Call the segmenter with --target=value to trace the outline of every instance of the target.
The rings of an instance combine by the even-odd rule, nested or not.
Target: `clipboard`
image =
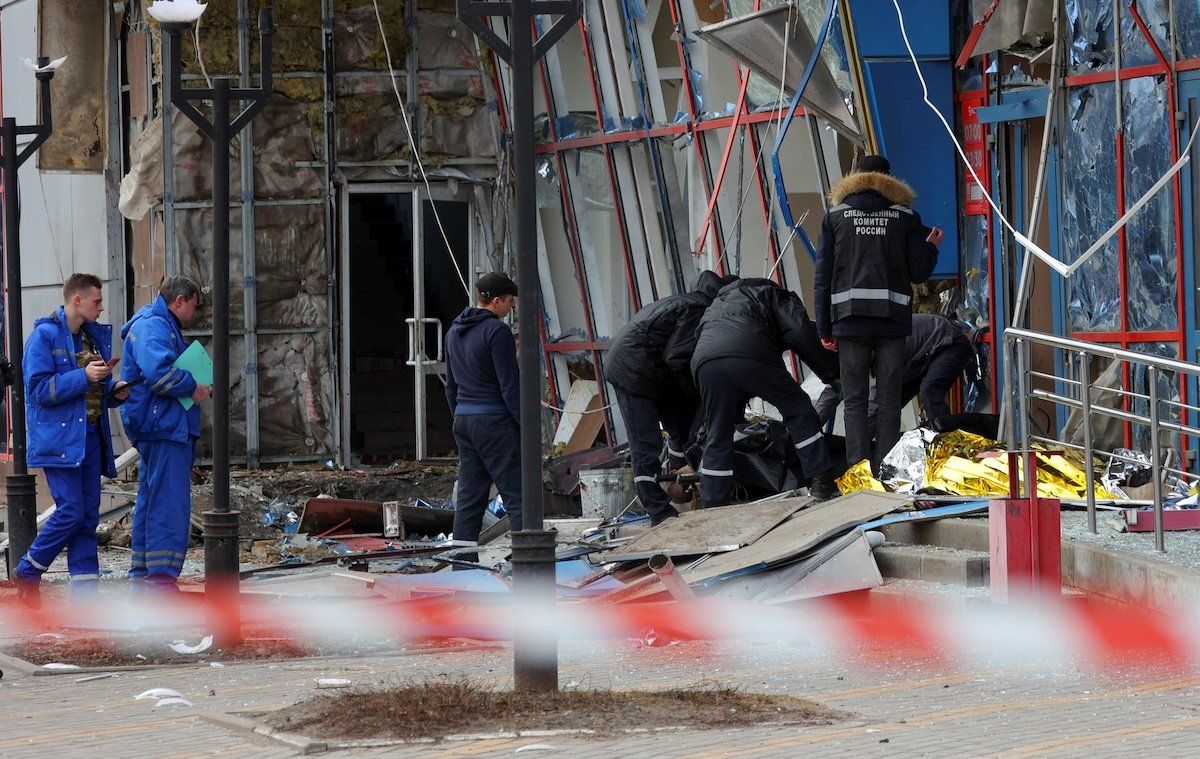
[[[213,381],[213,363],[211,358],[199,341],[193,341],[181,355],[173,362],[172,366],[190,373],[197,384],[211,385]],[[186,411],[196,404],[190,396],[177,399]]]

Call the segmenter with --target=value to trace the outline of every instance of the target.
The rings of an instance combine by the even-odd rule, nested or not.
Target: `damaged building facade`
[[[1024,253],[996,212],[1061,262],[1075,261],[1180,158],[1200,114],[1200,12],[1195,3],[1022,0],[995,5],[987,0],[729,0],[584,0],[584,19],[537,65],[536,84],[540,298],[522,297],[522,315],[536,310],[542,327],[549,441],[572,397],[603,410],[597,437],[613,444],[624,438],[601,379],[607,341],[640,306],[684,288],[702,268],[769,278],[810,297],[813,253],[828,190],[864,152],[882,152],[917,192],[921,215],[947,232],[934,282],[918,291],[919,309],[956,315],[988,358],[962,398],[966,408],[991,411],[1004,391],[1003,326],[1012,324],[1157,355],[1191,359],[1197,351],[1192,165],[1187,165],[1069,279],[1035,263],[1028,315],[1015,316]],[[453,3],[430,0],[274,0],[276,96],[233,148],[233,456],[246,464],[450,455],[453,443],[439,376],[440,335],[468,300],[467,284],[482,271],[513,268],[507,221],[512,203],[509,71],[455,19]],[[28,315],[51,309],[62,274],[92,268],[106,280],[109,317],[116,323],[151,298],[163,275],[179,272],[211,285],[211,181],[207,141],[162,103],[160,35],[142,0],[67,4],[20,0],[2,9],[4,114],[32,119],[35,92],[21,56],[71,54],[55,81],[56,133],[22,178]],[[258,0],[212,0],[194,39],[185,38],[183,79],[196,85],[216,75],[248,79],[256,68]],[[1162,397],[1195,398],[1197,392],[1161,375]],[[1035,355],[1039,370],[1070,380],[1072,368]],[[1135,391],[1146,379],[1134,367],[1117,380]],[[195,335],[203,339],[211,315],[204,314]],[[1051,410],[1042,425],[1066,424]]]

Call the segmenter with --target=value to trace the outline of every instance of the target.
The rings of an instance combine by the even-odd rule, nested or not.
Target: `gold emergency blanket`
[[[870,490],[880,492],[888,492],[884,484],[874,477],[871,469],[869,460],[865,459],[850,467],[836,482],[841,493],[845,494],[865,490]]]
[[[923,467],[906,467],[894,483],[887,479],[882,483],[873,477],[868,462],[864,461],[853,466],[838,481],[839,489],[844,493],[867,489],[909,492],[916,490],[966,496],[1001,496],[1009,494],[1008,454],[1001,443],[970,433],[956,430],[936,435],[924,445],[923,477],[920,482],[912,482]],[[1039,497],[1066,499],[1086,498],[1086,466],[1082,452],[1071,450],[1060,453],[1051,453],[1043,446],[1034,446],[1038,450],[1037,489]],[[1114,499],[1114,495],[1100,485],[1097,476],[1094,482],[1096,498]],[[919,454],[910,444],[905,455],[911,459]]]

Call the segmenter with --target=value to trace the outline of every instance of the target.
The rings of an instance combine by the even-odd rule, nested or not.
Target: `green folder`
[[[213,363],[211,358],[199,341],[193,341],[183,353],[173,362],[173,367],[189,372],[197,383],[211,386],[213,382]],[[190,396],[177,398],[185,410],[190,409],[195,403]]]

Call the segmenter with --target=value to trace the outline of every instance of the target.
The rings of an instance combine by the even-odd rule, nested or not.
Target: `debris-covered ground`
[[[624,731],[669,726],[715,729],[757,725],[826,725],[849,716],[805,699],[789,696],[756,694],[729,687],[712,686],[651,692],[596,690],[572,690],[538,693],[498,690],[464,680],[459,682],[435,682],[392,688],[357,689],[308,700],[266,716],[267,721],[277,729],[323,738],[354,739],[396,739],[439,738],[449,735],[505,731],[552,730],[589,730],[604,738]]]
[[[449,508],[457,476],[457,467],[398,462],[386,468],[355,470],[292,467],[250,471],[241,470],[232,472],[230,486],[230,506],[241,514],[239,530],[243,564],[270,565],[287,559],[310,560],[332,554],[330,546],[305,540],[287,540],[287,536],[293,534],[308,499],[322,497],[379,502],[396,501],[406,505],[419,504],[440,508]],[[196,469],[192,491],[193,546],[199,545],[202,512],[212,509],[212,487],[210,474]],[[102,544],[116,550],[117,564],[121,561],[120,550],[130,548],[131,514],[127,513],[102,524],[100,530]],[[285,540],[290,544],[283,550]]]

